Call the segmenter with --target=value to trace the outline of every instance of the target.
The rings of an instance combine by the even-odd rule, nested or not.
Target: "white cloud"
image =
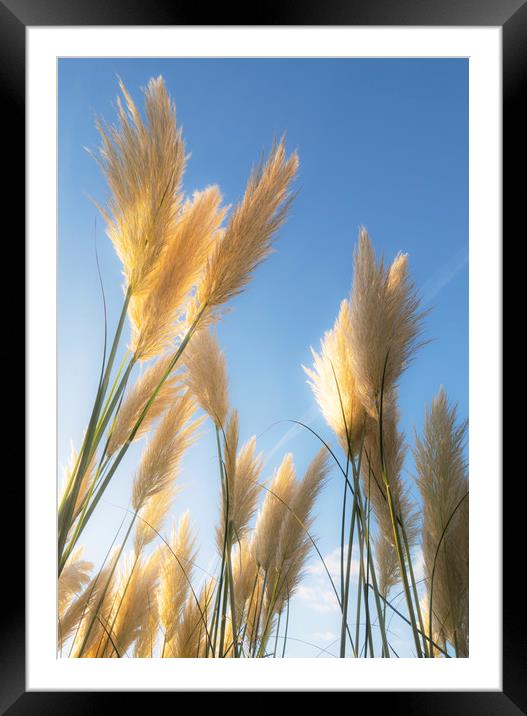
[[[306,602],[308,607],[320,613],[324,613],[340,611],[336,595],[332,589],[322,589],[317,586],[311,587],[301,583],[296,592],[296,596]]]
[[[294,423],[266,454],[265,463],[266,466],[274,455],[304,429],[301,425]],[[298,422],[308,424],[314,420],[319,414],[319,410],[316,404],[314,402],[311,407],[302,415]]]
[[[306,577],[303,583],[298,587],[296,595],[305,602],[307,607],[321,613],[340,612],[339,602],[329,579],[326,569],[317,555],[305,570]],[[336,589],[340,594],[340,546],[322,557]],[[357,559],[351,559],[350,583],[356,583],[358,577],[359,563]],[[344,567],[346,568],[347,547],[344,549]]]
[[[417,583],[424,579],[424,557],[423,552],[421,548],[417,549],[412,556],[412,565],[414,572],[414,576]],[[418,583],[418,587],[420,586]]]
[[[425,304],[430,303],[455,277],[468,263],[468,249],[464,247],[455,255],[430,278],[425,283],[422,288],[423,299]]]
[[[330,631],[323,632],[314,632],[312,636],[316,641],[320,642],[329,643],[334,641],[339,638],[334,632]]]
[[[334,582],[340,579],[340,575],[341,571],[340,566],[341,562],[340,555],[340,547],[337,547],[331,552],[323,557],[326,566]],[[306,569],[306,573],[309,574],[324,577],[328,582],[327,572],[319,557],[317,555],[317,561],[312,563]],[[352,557],[350,574],[351,582],[357,579],[359,571],[359,559]],[[344,571],[346,570],[347,546],[345,546],[343,558],[344,560]]]

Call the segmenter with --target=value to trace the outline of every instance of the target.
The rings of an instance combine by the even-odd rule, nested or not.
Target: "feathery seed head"
[[[138,634],[134,647],[134,658],[153,658],[158,635],[159,625],[159,613],[157,601],[157,597],[158,585],[153,580],[150,584],[146,584],[145,590],[146,608],[143,612],[143,618],[140,622],[137,630]],[[160,564],[158,553],[154,558],[157,564]]]
[[[126,105],[117,98],[119,126],[108,127],[96,122],[102,141],[98,161],[105,175],[111,194],[107,210],[101,209],[107,223],[107,232],[123,264],[126,285],[136,296],[148,290],[153,273],[164,253],[168,239],[173,232],[181,202],[180,186],[185,164],[185,149],[180,130],[176,126],[175,108],[168,95],[162,77],[150,80],[144,92],[146,121],[144,121],[124,84],[118,80]]]
[[[313,362],[313,370],[303,367],[309,379],[308,381],[325,419],[336,435],[342,448],[348,453],[349,443],[353,452],[358,449],[365,424],[365,416],[363,406],[358,397],[350,347],[351,340],[350,303],[345,299],[341,304],[339,314],[333,328],[326,332],[321,342],[321,353],[316,353],[312,348]]]
[[[281,526],[290,507],[295,487],[295,471],[292,454],[288,452],[283,459],[280,465],[275,472],[270,486],[267,492],[256,522],[254,537],[252,543],[252,549],[256,563],[266,571],[270,569],[276,557]]]
[[[201,192],[195,192],[192,201],[187,201],[179,214],[172,233],[168,238],[163,260],[153,275],[150,292],[132,297],[130,304],[130,316],[133,329],[132,344],[131,348],[139,359],[145,360],[159,354],[171,346],[179,324],[184,320],[187,310],[187,304],[201,277],[207,260],[211,255],[218,240],[221,235],[220,226],[227,210],[220,208],[221,196],[217,187],[213,186]]]
[[[249,600],[253,592],[258,573],[258,567],[253,556],[253,551],[251,543],[250,544],[245,536],[233,550],[232,559],[235,602],[236,618],[236,624],[241,625],[247,601]]]
[[[173,405],[165,414],[149,444],[145,448],[141,457],[141,462],[135,477],[133,486],[132,505],[135,510],[139,510],[148,498],[165,489],[176,478],[179,468],[181,459],[185,451],[196,438],[196,430],[200,423],[200,418],[189,423],[196,409],[196,403],[188,391],[175,399]]]
[[[217,340],[207,329],[198,331],[194,334],[185,350],[183,358],[188,371],[185,377],[186,384],[202,408],[211,418],[218,429],[222,429],[225,424],[228,411],[228,383],[225,357],[219,346]]]
[[[157,534],[161,529],[164,521],[172,506],[176,490],[174,486],[169,483],[165,488],[157,492],[147,499],[138,516],[138,518],[134,541],[134,552],[137,555],[158,536]]]
[[[399,253],[389,269],[385,269],[383,259],[377,264],[371,242],[365,229],[361,227],[354,257],[354,273],[351,297],[350,332],[351,340],[350,347],[352,366],[359,396],[366,410],[375,418],[378,414],[382,390],[386,395],[395,388],[397,381],[418,348],[423,344],[418,343],[424,313],[419,313],[419,298],[408,274],[407,256]]]
[[[423,502],[423,553],[426,577],[430,580],[439,543],[442,538],[434,576],[433,601],[433,613],[447,639],[455,646],[460,656],[468,656],[469,559],[468,546],[469,513],[467,464],[464,456],[467,422],[457,423],[457,406],[449,406],[445,390],[441,389],[426,412],[423,438],[416,437],[414,455],[417,474],[417,483]]]
[[[291,596],[301,577],[301,571],[311,547],[311,541],[308,536],[313,520],[312,510],[317,497],[325,483],[330,468],[327,450],[322,447],[308,467],[303,479],[295,486],[290,506],[281,526],[276,563],[272,571],[272,577],[268,584],[268,592],[271,605],[275,613],[279,613],[287,599]]]
[[[157,587],[159,567],[158,563],[159,555],[156,550],[144,563],[140,557],[131,552],[120,575],[111,618],[109,624],[112,629],[112,641],[105,648],[103,656],[117,657],[114,646],[118,649],[120,657],[124,656],[140,634],[143,627],[149,617],[149,600]]]
[[[145,372],[139,377],[133,387],[128,393],[117,413],[115,423],[112,428],[106,454],[111,456],[128,440],[134,427],[155,390],[168,369],[172,356],[165,355],[147,368]],[[181,376],[172,374],[164,381],[135,435],[134,440],[139,439],[149,430],[154,422],[172,403],[181,385]]]
[[[236,454],[236,449],[238,442],[238,429],[237,412],[234,410],[227,427],[225,450],[225,480],[226,490],[222,504],[220,524],[217,529],[216,540],[220,553],[223,549],[226,523],[230,524],[233,531],[233,537],[237,540],[242,539],[246,532],[248,523],[256,511],[257,500],[261,488],[258,481],[263,465],[262,455],[255,455],[256,438],[252,437]]]
[[[396,393],[394,389],[383,400],[383,417],[382,454],[379,423],[376,419],[370,418],[370,428],[366,435],[361,465],[363,493],[371,502],[377,522],[378,532],[375,542],[378,569],[379,585],[384,597],[388,594],[389,589],[400,580],[400,570],[385,480],[389,485],[396,517],[402,523],[410,548],[415,544],[418,534],[418,515],[402,476],[402,470],[406,453],[404,434],[397,429],[399,416]]]
[[[119,546],[115,546],[103,567],[98,574],[94,576],[80,597],[72,603],[65,616],[63,624],[63,638],[74,629],[78,629],[73,646],[73,652],[74,657],[93,658],[99,656],[100,647],[107,637],[107,629],[109,628],[111,612],[114,604],[115,580],[115,569],[119,554]],[[95,622],[91,622],[95,616]]]
[[[196,556],[195,541],[191,531],[189,514],[187,511],[180,519],[178,525],[174,528],[169,542],[171,550],[163,549],[163,563],[161,569],[159,597],[159,608],[160,618],[167,642],[171,642],[175,635],[184,608],[192,578],[193,568],[193,562]]]
[[[69,557],[58,579],[58,609],[59,619],[62,619],[67,608],[71,602],[79,593],[82,587],[90,581],[89,572],[93,569],[93,564],[81,559],[83,550],[83,546],[79,546]]]
[[[198,289],[198,305],[206,307],[209,311],[221,305],[234,296],[240,293],[248,282],[253,271],[267,256],[271,249],[271,239],[285,219],[291,201],[290,186],[297,172],[298,160],[296,152],[287,159],[283,140],[272,151],[268,160],[253,173],[249,180],[243,200],[234,210],[229,220],[223,237],[217,244],[207,263],[202,281]]]
[[[174,638],[169,644],[166,656],[181,658],[196,658],[205,657],[206,631],[211,627],[208,623],[214,595],[214,588],[212,578],[204,584],[196,601],[194,594],[189,594],[183,613]]]

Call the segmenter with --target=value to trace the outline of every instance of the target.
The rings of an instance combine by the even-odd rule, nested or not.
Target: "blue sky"
[[[59,61],[59,216],[58,258],[59,276],[59,466],[67,463],[71,440],[79,446],[96,390],[103,342],[102,307],[94,253],[95,235],[108,306],[110,325],[114,327],[122,301],[121,267],[91,199],[103,204],[109,194],[100,171],[85,149],[98,147],[95,115],[114,121],[118,74],[141,106],[140,87],[161,73],[176,105],[190,157],[184,180],[186,193],[218,183],[226,204],[240,200],[251,168],[276,137],[286,132],[288,150],[298,150],[300,161],[297,199],[276,243],[276,252],[259,268],[247,291],[230,303],[231,310],[218,326],[217,334],[228,359],[231,404],[239,410],[242,441],[254,434],[267,457],[265,476],[269,476],[287,451],[291,451],[300,474],[319,448],[315,438],[280,420],[303,419],[328,439],[332,436],[316,409],[301,364],[311,365],[310,346],[318,348],[321,335],[333,324],[341,300],[350,292],[353,251],[360,224],[367,227],[377,252],[390,261],[399,250],[409,253],[411,273],[430,313],[425,322],[425,338],[430,340],[400,381],[401,424],[412,445],[414,428],[422,427],[425,406],[443,384],[451,400],[459,403],[460,417],[468,417],[468,61],[461,59],[64,59]],[[219,490],[212,428],[208,426],[201,442],[186,455],[174,516],[189,508],[198,536],[201,563],[206,570],[215,564],[213,530],[217,520]],[[338,612],[314,556],[304,586],[292,605],[289,656],[316,656],[319,651],[293,639],[313,642],[327,649],[338,633]],[[141,446],[136,446],[128,453],[84,537],[85,556],[96,562],[102,558],[129,502],[131,481]],[[332,555],[339,542],[341,486],[335,470],[319,502],[315,529],[323,555]],[[399,638],[400,654],[411,654],[405,638]],[[412,459],[405,465],[411,482]]]

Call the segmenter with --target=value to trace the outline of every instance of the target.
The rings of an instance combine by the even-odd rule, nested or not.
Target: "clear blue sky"
[[[242,440],[257,434],[259,447],[268,454],[267,477],[286,451],[292,451],[300,474],[319,447],[314,438],[275,421],[304,418],[327,438],[331,434],[313,407],[313,399],[300,364],[311,365],[310,349],[333,323],[341,300],[350,292],[353,247],[361,224],[367,227],[377,252],[390,261],[399,250],[409,253],[412,276],[431,310],[424,327],[429,340],[400,383],[402,426],[412,444],[414,426],[421,429],[426,404],[443,384],[450,398],[458,402],[461,417],[468,416],[468,60],[458,59],[230,59],[65,59],[59,61],[59,425],[58,466],[67,463],[70,440],[79,446],[97,385],[103,338],[102,308],[94,254],[95,229],[112,330],[122,301],[120,265],[90,197],[102,204],[109,193],[97,165],[83,147],[97,148],[96,114],[114,122],[118,74],[142,107],[141,87],[161,73],[175,102],[190,156],[184,182],[187,193],[218,183],[227,204],[241,198],[251,168],[277,135],[286,132],[288,150],[297,149],[300,158],[299,193],[270,259],[258,270],[247,291],[231,303],[232,310],[218,326],[218,336],[229,361],[231,403],[239,409]],[[213,562],[213,528],[217,521],[219,490],[212,429],[186,457],[174,516],[189,508],[198,534],[201,564],[207,569]],[[338,633],[338,613],[324,596],[330,585],[318,573],[314,557],[313,570],[292,606],[290,636],[327,647]],[[128,505],[133,470],[140,452],[138,447],[130,451],[84,539],[86,557],[100,561],[123,515],[115,505]],[[339,542],[341,485],[335,471],[319,503],[315,530],[323,554],[331,554]],[[290,656],[316,656],[318,650],[292,640],[287,647]],[[399,644],[402,653],[410,653],[404,638]]]

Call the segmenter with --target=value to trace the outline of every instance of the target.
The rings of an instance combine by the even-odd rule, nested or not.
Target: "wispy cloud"
[[[412,556],[413,557],[412,562],[413,569],[416,582],[421,581],[424,577],[424,557],[423,552],[420,547]]]
[[[300,584],[295,595],[306,603],[307,606],[315,611],[322,613],[335,612],[340,610],[336,596],[332,589],[321,589],[317,586],[306,586],[306,584]]]
[[[461,271],[468,265],[468,247],[464,247],[459,251],[444,265],[426,281],[421,290],[423,298],[423,302],[427,304],[431,302],[457,275]]]
[[[340,568],[341,564],[340,555],[340,547],[338,547],[323,557],[326,566],[334,582],[340,579]],[[307,574],[323,577],[328,580],[326,569],[318,557],[317,561],[309,565],[305,570]],[[359,560],[352,557],[350,574],[352,581],[358,577],[359,569]],[[344,566],[346,569],[347,549],[345,545],[343,554]]]
[[[338,639],[338,636],[334,632],[330,631],[326,631],[322,632],[314,632],[312,636],[317,641],[327,643],[332,642]]]
[[[340,608],[336,595],[329,581],[326,569],[318,557],[305,568],[306,580],[298,587],[297,596],[305,602],[307,607],[321,613],[339,612]],[[340,584],[340,546],[322,557],[335,587],[339,590]],[[359,563],[357,559],[352,558],[351,563],[350,577],[351,583],[356,583],[359,571]],[[344,566],[346,566],[347,547],[344,549]]]
[[[295,437],[304,429],[302,426],[294,423],[266,454],[265,463],[267,465],[274,455]],[[299,422],[309,424],[318,416],[319,412],[317,405],[314,402],[309,409],[300,417]]]

